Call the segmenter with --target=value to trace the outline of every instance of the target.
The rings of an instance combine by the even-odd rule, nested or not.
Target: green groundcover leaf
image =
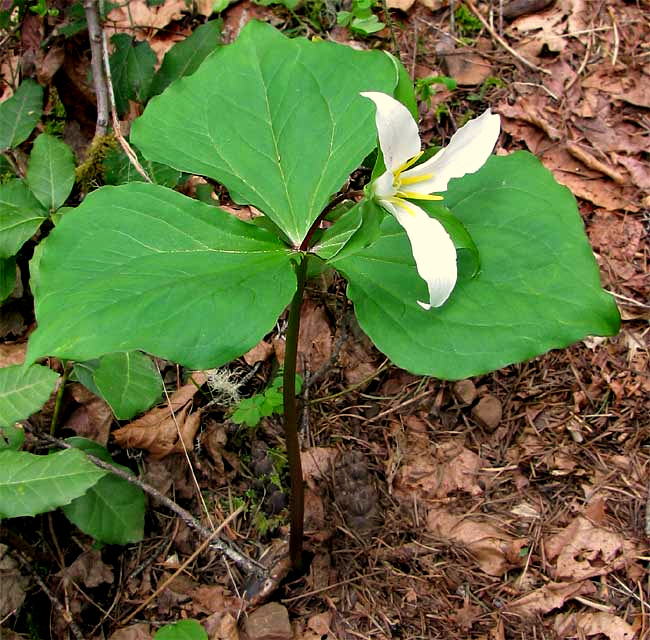
[[[206,632],[199,622],[192,620],[182,620],[163,627],[156,632],[154,636],[154,640],[207,640],[208,636]]]
[[[162,380],[151,359],[139,351],[129,351],[108,354],[96,360],[75,364],[74,369],[78,379],[92,391],[106,400],[119,420],[127,420],[150,407],[162,397]]]
[[[33,413],[39,410],[49,397],[59,376],[53,371],[46,367],[35,365],[29,367],[21,365],[16,365],[0,369],[0,426],[11,426],[17,421],[28,417]]]
[[[45,211],[24,182],[20,180],[11,180],[10,182],[0,185],[0,257],[9,257],[17,253],[21,247],[36,231],[47,216]]]
[[[32,192],[43,206],[50,211],[55,211],[63,204],[71,192],[75,179],[75,167],[74,158],[71,148],[65,143],[53,136],[43,133],[36,138],[30,155],[29,166],[27,172],[27,182]]]
[[[38,329],[30,337],[28,361],[47,354],[83,361],[116,351],[143,350],[197,369],[218,366],[249,350],[272,328],[281,312],[291,300],[296,287],[291,251],[269,232],[239,220],[218,208],[196,201],[158,185],[133,183],[119,187],[105,187],[90,194],[78,209],[65,215],[44,243],[38,266],[38,279],[33,284]]]
[[[290,40],[268,25],[249,21],[235,43],[221,49],[205,61],[194,74],[175,83],[162,95],[151,100],[143,116],[134,122],[131,138],[146,157],[186,172],[209,176],[225,185],[237,202],[254,204],[281,228],[292,243],[297,246],[328,201],[377,143],[372,104],[359,96],[359,92],[371,90],[392,93],[397,81],[396,67],[387,55],[376,51],[358,51],[330,42],[313,42],[301,38]]]
[[[22,446],[25,440],[25,434],[23,429],[16,426],[7,426],[3,427],[0,427],[0,449],[4,449],[19,450]]]
[[[204,59],[220,46],[221,32],[223,21],[219,19],[210,21],[200,26],[189,36],[176,44],[166,53],[162,64],[153,81],[150,92],[151,96],[158,95],[173,82],[187,75],[194,73]]]
[[[0,257],[0,304],[11,294],[15,287],[16,281],[16,262],[15,257]]]
[[[425,312],[415,302],[427,298],[426,286],[416,273],[407,237],[391,216],[384,219],[382,237],[368,248],[333,262],[349,280],[348,295],[353,300],[359,323],[376,345],[398,365],[414,373],[459,380],[530,358],[554,348],[562,348],[588,335],[614,335],[619,329],[619,314],[612,297],[601,289],[597,267],[572,195],[556,181],[534,156],[521,152],[505,157],[492,157],[481,171],[451,183],[444,202],[463,223],[480,251],[481,270],[478,276],[459,282],[445,306]]]
[[[26,140],[42,116],[43,88],[31,79],[26,79],[20,85],[12,97],[0,104],[0,151],[14,147]]]
[[[107,473],[90,462],[83,452],[73,449],[68,449],[49,455],[35,455],[30,453],[7,450],[0,451],[0,517],[10,517],[33,516],[67,504],[84,493]]]
[[[144,101],[148,97],[154,76],[154,66],[156,62],[156,56],[147,41],[136,41],[127,34],[120,33],[113,36],[111,40],[114,47],[114,52],[110,58],[110,64],[112,76],[116,109],[121,116],[128,111],[128,100],[134,100]]]
[[[85,533],[106,544],[127,544],[141,540],[144,532],[145,500],[144,493],[137,487],[112,473],[108,473],[82,495],[63,507],[63,511],[70,521]],[[70,444],[111,464],[117,468],[130,474],[129,469],[113,462],[107,450],[97,443],[87,439],[75,437],[67,440]]]

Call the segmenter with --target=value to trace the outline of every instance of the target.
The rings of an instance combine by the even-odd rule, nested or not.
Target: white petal
[[[435,156],[423,163],[402,173],[401,177],[404,179],[432,174],[430,178],[404,187],[405,190],[417,193],[437,193],[445,191],[450,179],[473,173],[482,167],[492,153],[500,132],[500,117],[488,109],[479,117],[471,120],[453,135],[447,147],[440,150]]]
[[[456,284],[457,276],[457,269],[456,250],[451,238],[439,221],[431,217],[423,210],[410,202],[406,202],[400,199],[394,198],[390,201],[381,201],[381,205],[392,213],[405,230],[409,238],[418,273],[427,284],[430,298],[428,303],[417,301],[426,310],[444,305]]]
[[[394,175],[390,170],[386,170],[383,174],[376,179],[372,184],[372,189],[373,195],[380,199],[386,198],[395,195],[396,190],[393,184],[394,180]]]
[[[417,124],[409,111],[403,104],[386,94],[378,92],[364,92],[360,94],[373,101],[376,106],[376,124],[380,147],[382,151],[386,168],[392,172],[419,153],[421,149],[421,144]]]

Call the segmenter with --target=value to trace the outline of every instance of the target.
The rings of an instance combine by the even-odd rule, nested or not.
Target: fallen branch
[[[265,575],[265,568],[242,553],[230,542],[220,539],[213,540],[214,533],[202,525],[188,512],[154,488],[136,477],[91,454],[84,452],[88,459],[100,468],[113,474],[136,486],[149,495],[157,500],[183,520],[186,525],[197,532],[204,540],[211,540],[210,548],[223,554],[235,563],[241,570],[250,575],[261,576]],[[33,431],[30,426],[23,423],[24,427],[37,439],[62,448],[75,448],[68,443],[61,439]]]
[[[500,45],[517,60],[527,67],[547,75],[551,75],[551,72],[538,66],[524,58],[508,45],[502,37],[498,35],[475,6],[472,0],[466,0],[466,4],[468,7],[480,21],[496,42]]]

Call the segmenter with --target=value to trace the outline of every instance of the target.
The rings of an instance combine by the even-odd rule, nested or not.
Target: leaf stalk
[[[298,416],[295,387],[298,341],[301,316],[301,311],[307,271],[308,256],[304,255],[300,263],[296,268],[297,288],[291,303],[286,336],[283,383],[284,428],[290,477],[290,539],[289,543],[291,564],[295,570],[300,570],[302,566],[302,548],[304,525],[304,495],[302,470],[298,432]]]

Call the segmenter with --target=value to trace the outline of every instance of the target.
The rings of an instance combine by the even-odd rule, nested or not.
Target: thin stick
[[[138,487],[143,491],[157,500],[180,518],[187,526],[195,531],[205,539],[212,539],[214,533],[204,527],[188,512],[154,488],[132,475],[88,453],[84,453],[93,464],[113,474]],[[260,564],[248,558],[235,548],[232,544],[220,539],[211,541],[210,546],[229,558],[246,573],[258,576],[264,576],[267,570]],[[23,423],[24,428],[36,438],[57,446],[61,448],[75,448],[63,440],[32,430],[30,426]]]
[[[91,53],[91,65],[97,104],[97,116],[95,134],[95,138],[102,136],[106,134],[109,120],[109,109],[108,90],[105,73],[102,62],[103,58],[102,51],[102,31],[100,26],[96,0],[83,0],[83,6],[87,22]]]
[[[241,506],[228,516],[211,535],[211,537],[205,540],[186,560],[175,572],[160,584],[154,592],[131,613],[124,619],[120,621],[119,626],[122,627],[131,620],[153,600],[196,558],[227,525],[242,512],[244,507]]]
[[[386,0],[381,0],[382,8],[384,13],[384,17],[388,25],[389,29],[395,57],[401,62],[400,51],[395,34],[393,21],[390,15],[388,6]]]
[[[70,614],[49,589],[36,570],[25,556],[21,552],[14,549],[11,552],[30,573],[35,581],[50,600],[54,608],[68,625],[73,636],[78,640],[84,640],[84,636],[76,623]]]
[[[127,157],[138,173],[143,177],[145,181],[151,183],[151,179],[139,161],[135,152],[123,135],[121,131],[121,127],[115,105],[114,93],[112,81],[107,41],[105,32],[102,30],[101,35],[102,57],[108,92],[113,128],[115,136]]]
[[[466,4],[469,8],[481,22],[486,29],[495,40],[499,44],[517,60],[527,67],[547,75],[552,75],[551,72],[536,65],[525,59],[506,43],[504,39],[495,32],[495,31],[488,23],[476,7],[472,0],[466,0]]]
[[[59,386],[57,390],[53,412],[50,427],[50,435],[54,436],[56,433],[62,405],[62,402],[66,384],[70,373],[72,369],[72,366],[70,362],[65,362],[63,374],[59,382]]]
[[[155,364],[162,386],[164,395],[176,429],[179,440],[181,444],[188,467],[194,486],[198,500],[199,500],[210,527],[214,530],[214,524],[211,519],[209,511],[204,498],[201,492],[199,484],[195,473],[192,464],[174,409],[168,392],[163,380],[161,372],[157,362]]]

